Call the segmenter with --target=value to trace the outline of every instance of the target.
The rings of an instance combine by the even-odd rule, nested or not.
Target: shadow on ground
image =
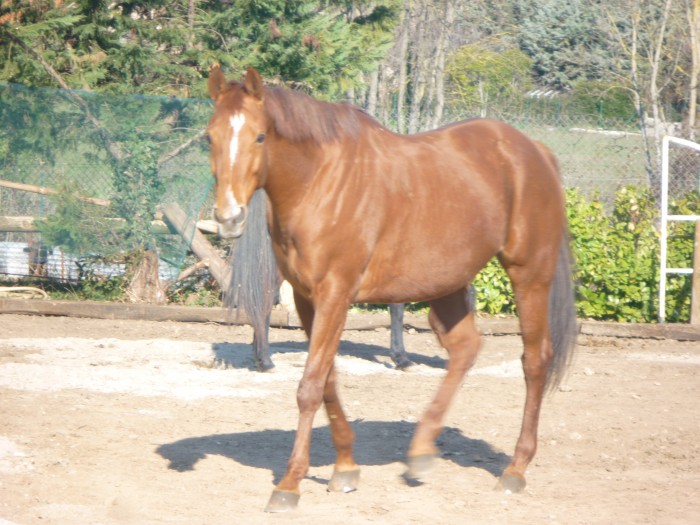
[[[257,370],[253,355],[252,345],[222,342],[212,344],[212,349],[215,355],[216,362],[225,368],[246,369],[253,371]],[[388,347],[361,343],[354,343],[347,341],[341,341],[338,351],[338,355],[352,356],[393,368],[393,364],[380,360],[378,356],[389,357]],[[271,344],[271,356],[274,363],[275,355],[290,353],[306,352],[308,346],[306,342],[289,341],[276,343]],[[446,360],[437,356],[426,356],[408,352],[409,359],[415,364],[422,364],[434,368],[444,369],[446,365]]]
[[[188,438],[159,446],[155,451],[169,462],[168,468],[182,472],[194,470],[196,464],[212,454],[229,458],[243,465],[270,470],[273,474],[275,484],[282,477],[292,448],[295,432],[290,430],[270,429],[261,431],[221,434]],[[383,465],[403,460],[416,424],[404,421],[394,422],[372,421],[356,421],[352,425],[356,435],[355,460],[361,465]],[[447,427],[437,440],[443,458],[464,467],[473,467],[482,469],[494,476],[500,476],[510,460],[509,456],[495,449],[485,441],[465,437],[459,429]],[[332,465],[335,459],[335,453],[332,447],[329,426],[313,429],[310,462],[312,466]],[[312,478],[317,482],[326,483],[327,479]]]

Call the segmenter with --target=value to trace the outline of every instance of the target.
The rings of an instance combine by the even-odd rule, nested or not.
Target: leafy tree
[[[576,79],[595,79],[605,75],[610,69],[611,61],[604,35],[599,28],[600,23],[591,3],[583,0],[571,0],[564,2],[557,0],[514,0],[513,3],[519,48],[533,59],[533,73],[541,84],[563,88],[570,88]]]
[[[475,114],[486,116],[488,104],[496,102],[500,106],[521,98],[533,84],[530,76],[532,60],[517,48],[500,45],[496,42],[481,42],[475,44],[464,46],[452,56],[448,71],[454,102]]]
[[[616,82],[601,80],[592,80],[580,79],[573,84],[572,96],[576,112],[585,115],[597,115],[607,121],[613,120],[631,122],[635,117],[637,109],[634,103],[633,93]]]
[[[349,20],[338,6],[329,5],[321,9],[318,2],[311,1],[267,0],[263,1],[243,0],[231,4],[228,8],[217,11],[214,6],[220,2],[208,2],[204,7],[210,7],[205,24],[209,29],[203,40],[208,49],[228,68],[242,73],[248,66],[254,66],[266,77],[305,87],[323,98],[337,98],[350,88],[362,84],[364,77],[383,57],[392,44],[396,13],[387,2],[382,2],[367,16]]]

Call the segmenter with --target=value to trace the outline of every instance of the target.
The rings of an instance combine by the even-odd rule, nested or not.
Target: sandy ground
[[[430,332],[406,333],[406,346],[416,365],[405,373],[394,370],[387,356],[388,330],[345,331],[338,359],[342,397],[357,434],[356,457],[363,469],[360,490],[349,494],[328,493],[325,485],[332,471],[333,455],[325,413],[316,417],[310,470],[297,511],[273,516],[262,512],[276,480],[282,475],[292,444],[297,415],[295,392],[305,359],[303,332],[292,329],[272,329],[275,370],[264,375],[253,371],[250,328],[199,324],[114,321],[0,315],[0,524],[171,524],[277,523],[670,524],[700,524],[700,409],[700,344],[673,341],[582,337],[571,372],[560,390],[547,398],[542,414],[539,452],[528,472],[528,487],[523,494],[507,495],[492,490],[513,449],[519,429],[524,390],[519,361],[521,346],[518,336],[485,337],[481,356],[459,393],[439,442],[442,453],[431,478],[420,486],[408,486],[403,479],[405,453],[414,427],[443,373],[445,355]]]

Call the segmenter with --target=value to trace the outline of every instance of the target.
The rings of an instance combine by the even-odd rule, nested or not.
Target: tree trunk
[[[405,117],[404,104],[406,97],[406,90],[408,66],[408,53],[409,33],[411,21],[411,0],[406,0],[404,4],[404,10],[403,19],[401,23],[401,31],[399,39],[398,68],[398,82],[397,105],[396,109],[397,129],[399,133],[406,133],[406,121]]]
[[[389,89],[388,90],[389,76],[386,71],[387,66],[383,64],[380,68],[379,73],[377,91],[377,116],[384,125],[390,125],[391,119],[391,101],[388,95]]]
[[[368,89],[366,105],[366,109],[369,114],[377,118],[378,83],[379,75],[379,69],[378,69],[371,73],[370,80],[370,84]]]
[[[686,13],[689,26],[689,42],[691,50],[691,71],[689,81],[688,116],[686,133],[690,140],[695,140],[698,105],[698,83],[700,80],[700,0],[692,0],[692,7],[690,1],[686,0]]]
[[[652,111],[654,138],[656,150],[656,168],[653,172],[652,187],[658,187],[658,169],[661,164],[661,155],[663,132],[662,128],[663,120],[660,104],[660,89],[658,83],[660,68],[662,60],[662,53],[666,30],[666,26],[671,6],[673,0],[665,0],[659,30],[656,41],[653,55],[650,59],[650,64],[651,70],[650,79],[649,98]]]
[[[411,10],[410,32],[414,37],[414,44],[412,49],[410,62],[411,68],[410,80],[411,92],[411,102],[409,107],[408,126],[408,133],[412,134],[418,132],[421,127],[421,109],[427,86],[425,71],[427,56],[426,48],[427,44],[425,34],[429,14],[425,0],[417,0],[415,9]]]
[[[446,0],[444,21],[439,24],[440,30],[436,55],[435,81],[434,85],[435,99],[435,105],[432,120],[431,128],[437,128],[441,123],[445,105],[444,83],[446,58],[450,32],[454,24],[455,14],[455,4],[454,0]]]
[[[188,14],[187,18],[188,28],[188,48],[192,48],[194,46],[195,38],[194,30],[195,14],[196,0],[189,0],[188,5]]]
[[[133,303],[164,304],[167,299],[159,280],[159,260],[156,251],[145,249],[131,255],[127,260],[127,265],[130,269],[131,279],[126,291],[127,298]]]

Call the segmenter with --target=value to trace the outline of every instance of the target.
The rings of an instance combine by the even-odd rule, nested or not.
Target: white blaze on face
[[[230,123],[232,130],[232,138],[230,144],[229,158],[230,166],[233,167],[235,163],[238,151],[239,136],[242,128],[245,123],[245,117],[241,112],[235,115],[230,117]]]
[[[233,168],[237,157],[240,133],[245,123],[245,116],[241,113],[237,113],[229,118],[232,131],[232,136],[229,148],[229,159],[230,167]],[[230,187],[226,192],[227,204],[234,218],[238,216],[241,212],[241,208],[234,195]]]

